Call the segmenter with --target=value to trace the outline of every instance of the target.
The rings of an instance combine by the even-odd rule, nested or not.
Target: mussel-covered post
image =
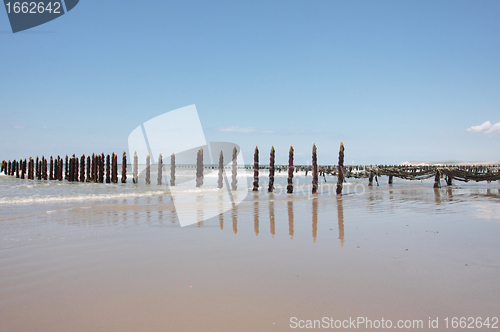
[[[85,182],[85,156],[83,153],[80,159],[80,182]]]
[[[317,157],[317,149],[314,143],[313,142],[312,157],[312,194],[317,194],[318,192],[318,176]]]
[[[338,168],[338,178],[336,192],[338,196],[342,195],[343,184],[344,178],[344,164],[343,166],[344,160],[344,146],[342,140],[341,142],[339,151]]]
[[[102,153],[100,159],[100,176],[99,181],[100,183],[104,183],[104,175],[105,161],[105,157],[104,153]]]
[[[138,158],[136,150],[134,153],[133,174],[133,183],[138,183]]]
[[[287,193],[293,193],[293,182],[294,160],[293,162],[294,157],[294,153],[293,144],[290,148],[289,153],[288,167],[287,188]]]
[[[273,146],[272,147],[270,151],[270,155],[269,172],[269,181],[268,192],[273,192],[274,188],[274,181],[275,167],[274,169],[275,163],[275,150]]]
[[[442,187],[440,185],[440,180],[441,174],[439,169],[436,169],[435,176],[434,188],[438,188]]]
[[[86,182],[91,182],[92,178],[91,164],[91,160],[90,156],[87,156],[87,167]]]
[[[148,154],[146,158],[146,177],[145,181],[148,186],[151,182],[150,181],[150,155]]]
[[[196,173],[196,187],[199,187],[203,185],[203,150],[204,149],[200,148],[197,153]]]
[[[106,183],[111,183],[111,174],[110,170],[111,166],[110,164],[111,164],[110,156],[111,155],[107,154],[106,159]],[[113,160],[114,158],[114,151],[113,153]]]
[[[162,174],[163,166],[162,155],[160,152],[158,160],[157,183],[158,185],[162,185]]]
[[[170,171],[171,178],[170,180],[170,184],[171,186],[175,186],[175,154],[173,153],[171,154]]]
[[[259,185],[259,151],[257,146],[255,147],[254,156],[254,176],[253,187],[253,191],[258,191]]]
[[[218,172],[218,187],[219,189],[223,188],[223,174],[224,170],[223,159],[223,151],[221,150],[219,155]]]
[[[237,190],[237,151],[236,147],[233,147],[232,162],[232,178],[231,187],[233,191]]]
[[[123,152],[122,161],[122,174],[121,181],[122,183],[126,183],[127,175],[127,159],[126,152]]]
[[[118,174],[117,153],[116,155],[113,151],[112,168],[112,173],[111,177],[112,179],[112,183],[117,183],[118,181]]]

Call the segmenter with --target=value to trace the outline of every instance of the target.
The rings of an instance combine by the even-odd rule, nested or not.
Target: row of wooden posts
[[[51,156],[49,161],[44,157],[40,158],[9,161],[2,161],[0,172],[17,178],[33,180],[56,180],[60,181],[64,179],[70,182],[77,182],[118,183],[118,171],[117,154],[107,155],[102,154],[83,155],[79,158],[74,155],[70,157],[66,156],[65,160],[59,156],[55,159]],[[289,151],[287,186],[287,193],[293,193],[294,159],[294,150],[292,145]],[[196,174],[196,188],[203,185],[203,173],[204,169],[203,160],[203,149],[201,148],[197,151]],[[317,149],[313,143],[312,156],[312,171],[313,175],[312,186],[312,193],[316,194],[318,190],[318,178]],[[344,147],[341,143],[339,155],[337,194],[341,195],[344,178],[343,173]],[[275,149],[271,146],[269,169],[269,181],[268,192],[273,192],[274,188],[275,164]],[[259,150],[255,146],[254,157],[254,172],[253,191],[259,191]],[[234,146],[232,153],[232,177],[231,186],[232,190],[237,190],[237,150]],[[222,150],[219,155],[218,172],[218,188],[223,188],[223,181],[224,158]],[[127,183],[127,156],[124,151],[122,158],[122,170],[121,183]],[[170,185],[175,187],[175,154],[171,154]],[[135,152],[133,163],[133,183],[138,183],[138,156]],[[151,160],[149,153],[146,160],[145,184],[151,184],[150,164]],[[158,160],[158,173],[157,184],[162,185],[162,177],[163,159],[160,153]]]

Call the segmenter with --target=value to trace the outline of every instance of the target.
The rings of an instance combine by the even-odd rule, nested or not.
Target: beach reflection
[[[339,238],[340,242],[342,249],[344,245],[344,221],[343,206],[343,202],[342,197],[338,197],[337,200],[337,214],[338,220]]]
[[[258,236],[259,232],[259,202],[256,200],[254,203],[254,227],[255,235]]]
[[[317,229],[318,209],[318,200],[316,197],[312,199],[312,229],[313,243],[317,242],[316,241],[317,233]]]
[[[287,202],[288,215],[289,229],[289,234],[291,239],[293,240],[294,230],[294,224],[293,205],[293,201],[291,200]]]
[[[273,238],[274,238],[275,232],[275,224],[274,207],[274,203],[271,197],[271,200],[269,200],[269,212],[270,226],[270,230],[272,237]]]

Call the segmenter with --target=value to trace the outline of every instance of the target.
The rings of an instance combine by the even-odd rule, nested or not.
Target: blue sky
[[[174,1],[82,0],[72,11],[53,21],[26,31],[12,34],[6,12],[0,9],[0,159],[11,159],[45,155],[126,151],[128,134],[140,124],[162,113],[196,103],[207,141],[229,141],[241,145],[246,160],[250,161],[254,146],[258,145],[266,163],[271,145],[276,146],[278,163],[285,163],[289,145],[294,144],[297,164],[310,163],[312,142],[317,143],[319,164],[335,164],[341,139],[346,145],[346,163],[365,164],[392,164],[410,160],[500,160],[500,120],[500,1]]]

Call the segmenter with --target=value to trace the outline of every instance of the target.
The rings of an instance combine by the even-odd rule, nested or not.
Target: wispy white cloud
[[[21,125],[16,125],[15,124],[14,129],[20,129],[18,130],[26,129],[26,127]]]
[[[482,124],[477,126],[471,126],[471,127],[467,129],[467,131],[474,132],[482,132],[487,134],[496,132],[500,134],[500,122],[492,125],[490,121],[487,121]]]

